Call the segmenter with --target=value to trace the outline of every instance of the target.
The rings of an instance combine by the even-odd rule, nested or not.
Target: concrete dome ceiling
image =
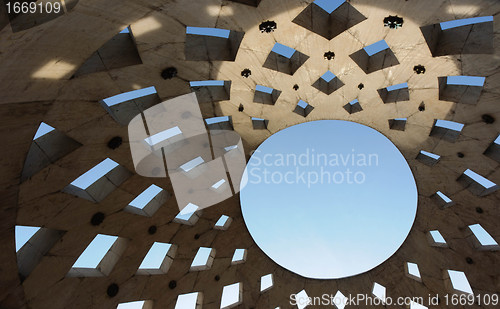
[[[500,184],[500,149],[494,142],[500,132],[499,2],[495,0],[408,0],[348,0],[349,9],[335,17],[349,25],[341,27],[319,13],[309,1],[289,0],[236,1],[204,0],[200,1],[84,0],[66,2],[66,13],[56,18],[16,16],[9,27],[7,16],[2,17],[0,39],[0,103],[2,150],[1,282],[0,308],[115,308],[120,303],[145,300],[155,308],[173,308],[179,295],[201,291],[203,308],[220,308],[223,287],[241,282],[242,291],[241,308],[289,308],[289,295],[304,290],[311,296],[327,294],[371,294],[375,282],[383,286],[390,297],[440,295],[442,308],[445,294],[454,293],[446,270],[464,271],[475,294],[492,294],[500,292],[500,256],[496,249],[479,245],[468,226],[479,223],[495,240],[500,241],[499,191],[484,190],[463,172],[469,169]],[[101,101],[116,94],[152,86],[156,88],[158,101],[197,91],[203,117],[231,116],[230,126],[242,136],[248,154],[273,133],[298,123],[323,119],[351,120],[371,127],[386,135],[404,154],[415,176],[420,194],[416,221],[405,243],[389,260],[365,274],[338,280],[305,279],[275,264],[253,242],[242,219],[238,195],[206,210],[192,226],[173,221],[179,211],[174,197],[169,197],[150,218],[123,211],[130,202],[153,183],[172,194],[172,186],[168,178],[148,179],[135,174],[129,146],[127,128],[102,107]],[[72,181],[108,157],[125,169],[107,196],[95,202],[63,192]],[[68,276],[71,267],[97,234],[118,236],[123,242],[109,271],[103,276]],[[186,26],[223,28],[244,34],[239,45],[221,55],[212,41],[191,41],[186,34]],[[137,274],[139,265],[155,241],[178,246],[169,271],[158,275]],[[14,226],[40,226],[50,233],[39,236],[37,257],[16,257]],[[462,33],[441,31],[426,27],[446,21],[480,16],[494,16],[495,22],[467,27]],[[42,121],[58,131],[56,138],[39,147],[45,162],[29,160],[33,137]],[[301,61],[282,67],[270,52],[276,42],[303,53]],[[231,82],[225,97],[218,98],[202,89],[190,88],[189,81],[222,80]],[[215,249],[216,255],[209,270],[190,271],[191,262],[201,246]],[[448,87],[442,77],[459,75],[487,77],[483,87]],[[384,39],[393,53],[372,61],[357,54],[363,47]],[[254,102],[256,84],[280,90],[279,98],[269,104]],[[435,120],[449,120],[465,125],[460,133],[435,126]],[[326,71],[334,73],[343,85],[324,85],[317,82]],[[231,259],[236,248],[247,249],[245,262],[232,266]],[[398,16],[405,20],[401,28],[384,27],[385,17]],[[227,231],[212,228],[222,214],[233,219]],[[429,231],[438,230],[446,240],[446,247],[430,242]],[[422,280],[412,278],[405,269],[407,261],[418,265]],[[273,274],[274,286],[261,294],[261,276]],[[269,33],[260,31],[258,26],[267,21],[276,22],[277,29]],[[392,94],[384,88],[408,82],[408,90]],[[306,112],[295,109],[300,99],[315,108]],[[130,24],[130,41],[115,35]],[[175,68],[177,75],[164,80],[161,73],[167,68]],[[441,156],[438,162],[420,154],[421,149]],[[452,207],[435,195],[439,190],[453,201]],[[308,24],[309,17],[330,29]],[[251,117],[265,119],[265,124],[253,123]],[[361,108],[345,105],[357,99]],[[26,173],[25,163],[31,163],[33,173]]]

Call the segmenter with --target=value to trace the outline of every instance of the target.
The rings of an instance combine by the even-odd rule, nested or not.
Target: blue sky
[[[330,14],[341,5],[346,1],[344,0],[317,0],[313,2],[324,10]]]
[[[301,183],[265,183],[253,184],[249,174],[249,182],[240,194],[243,215],[250,233],[261,249],[279,264],[306,277],[329,278],[357,274],[373,268],[394,253],[405,239],[413,222],[417,203],[417,194],[415,182],[406,161],[394,145],[384,136],[372,129],[352,122],[334,121],[315,121],[288,128],[273,135],[260,146],[249,162],[249,169],[267,154],[274,155],[283,153],[299,155],[315,148],[315,153],[340,154],[360,154],[378,154],[379,165],[357,168],[366,174],[366,182],[362,184],[319,184],[308,187]],[[295,170],[297,166],[267,166],[268,171],[284,174]],[[344,171],[345,167],[325,166],[331,172]],[[320,172],[320,166],[305,168]]]
[[[462,26],[469,25],[477,23],[481,23],[493,21],[493,16],[482,16],[484,17],[479,17],[463,19],[448,21],[440,23],[441,29],[444,30]]]
[[[217,28],[196,27],[195,27],[188,27],[186,28],[186,32],[187,34],[200,35],[213,36],[215,37],[228,38],[230,33],[230,30],[223,29]]]
[[[329,82],[336,77],[335,74],[330,71],[328,71],[322,75],[321,78],[327,82]]]
[[[285,45],[279,43],[275,43],[275,44],[272,49],[272,51],[283,56],[287,58],[291,58],[296,51],[296,50],[292,48]]]
[[[384,41],[386,40],[382,40],[367,46],[363,48],[369,56],[371,56],[384,50],[389,48],[388,44]]]

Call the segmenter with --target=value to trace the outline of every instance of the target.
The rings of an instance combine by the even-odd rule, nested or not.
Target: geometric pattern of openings
[[[166,274],[172,263],[176,253],[177,247],[174,245],[163,243],[155,242],[147,253],[138,269],[137,274],[148,275]]]
[[[29,302],[33,308],[113,308],[137,301],[163,308],[184,307],[175,303],[180,294],[201,293],[206,306],[219,306],[224,286],[238,282],[246,287],[240,298],[249,307],[286,307],[287,299],[278,304],[276,297],[306,288],[314,296],[344,290],[369,295],[371,286],[355,283],[376,281],[385,284],[389,293],[417,296],[420,292],[444,295],[443,275],[435,273],[437,269],[465,270],[476,293],[495,287],[498,280],[492,242],[486,242],[474,227],[477,222],[497,242],[500,234],[494,216],[498,192],[490,192],[461,174],[468,168],[498,184],[500,156],[497,125],[488,125],[482,115],[498,118],[496,107],[498,63],[493,47],[498,38],[492,19],[456,27],[441,27],[447,16],[494,15],[499,11],[495,1],[462,0],[458,1],[433,0],[407,1],[395,8],[392,0],[345,2],[344,6],[354,8],[367,18],[330,39],[337,27],[348,27],[348,23],[315,18],[295,18],[308,7],[315,7],[319,13],[340,16],[340,6],[329,13],[319,5],[322,1],[268,1],[250,0],[225,1],[223,7],[204,0],[197,1],[181,0],[166,3],[160,12],[144,3],[122,2],[119,6],[105,5],[103,0],[95,0],[95,6],[80,7],[79,12],[54,19],[34,29],[17,33],[0,42],[3,64],[1,89],[3,146],[2,201],[6,206],[2,216],[2,253],[2,274],[5,283],[0,298],[0,307],[24,307]],[[190,91],[190,81],[221,80],[234,83],[233,89],[204,89],[201,97],[211,109],[202,110],[204,120],[216,116],[231,117],[231,123],[253,150],[273,133],[297,123],[319,119],[343,119],[367,124],[389,136],[406,157],[422,192],[415,224],[404,246],[376,270],[346,280],[322,281],[300,278],[286,270],[274,271],[276,266],[255,245],[245,228],[237,197],[220,204],[191,226],[179,225],[174,217],[183,206],[168,198],[152,217],[133,215],[122,210],[152,183],[150,179],[136,175],[119,184],[114,182],[115,170],[98,179],[103,185],[78,190],[78,194],[98,204],[60,192],[64,187],[107,157],[131,170],[125,127],[127,117],[138,114],[149,104]],[[234,63],[186,60],[186,24],[233,29],[244,34]],[[132,240],[106,278],[64,278],[71,267],[98,233]],[[181,243],[180,250],[166,275],[137,275],[141,263],[154,243]],[[279,71],[262,68],[276,40],[310,56],[293,75],[281,74],[294,69],[295,59],[273,64]],[[383,105],[376,90],[401,82],[412,84],[411,100],[400,104]],[[212,247],[220,255],[210,270],[194,273],[187,272],[194,256],[200,246]],[[149,101],[139,97],[104,106],[107,115],[99,105],[104,97],[149,86],[155,87]],[[326,71],[337,72],[345,86],[328,96],[311,85]],[[430,285],[390,280],[405,270],[402,264],[407,260],[417,264],[422,275],[428,277]],[[267,85],[281,91],[278,104],[264,106],[253,101],[255,85]],[[130,50],[113,41],[111,56],[99,59],[95,56],[129,20],[134,22],[121,37],[132,37]],[[41,227],[14,253],[14,225]],[[39,144],[57,130],[78,142],[72,151],[57,147],[57,141]],[[452,209],[441,210],[429,198],[437,189],[449,195],[455,204]],[[292,112],[300,97],[314,106],[316,111],[305,119]],[[448,76],[486,77],[482,86],[448,83]],[[464,129],[446,131],[433,125],[434,119],[449,119],[468,126]],[[404,19],[404,27],[396,30],[383,27],[383,17],[397,14]],[[397,133],[387,122],[398,117],[412,117],[412,126]],[[235,248],[246,248],[250,257],[243,265],[229,266]],[[59,151],[56,156],[47,158],[27,153],[33,144]],[[259,298],[260,276],[272,273],[275,285]],[[421,158],[413,160],[422,148],[440,154],[438,162]],[[383,39],[389,47],[371,55],[364,47]],[[268,19],[280,25],[271,33],[260,33],[258,25]],[[33,139],[33,135],[42,121],[57,129]],[[105,144],[114,136],[123,136],[123,146],[112,151]],[[171,67],[177,68],[177,78],[164,80],[160,72]],[[31,13],[18,15],[13,26],[27,16],[41,22],[47,17]],[[96,212],[106,214],[104,223],[96,227],[90,220]],[[157,185],[172,193],[169,179],[159,179]],[[436,24],[429,37],[423,29],[426,20]],[[22,171],[23,159],[29,168],[47,165],[38,171]],[[453,250],[437,248],[447,246],[442,236],[430,230],[441,230]],[[111,68],[129,59],[138,64],[120,68]],[[425,64],[426,74],[417,74],[411,68]],[[335,52],[335,58],[328,62],[323,55],[328,51]],[[39,237],[44,228],[58,237]],[[253,73],[247,79],[239,75],[246,67]],[[36,74],[40,68],[51,72],[42,78]],[[72,9],[77,2],[65,0],[67,10]],[[355,52],[365,53],[362,58],[348,57]],[[424,234],[429,237],[431,246],[422,243]],[[224,213],[228,221],[215,224]],[[103,257],[101,261],[104,271],[109,260]],[[310,27],[296,25],[300,20],[309,23]],[[216,102],[231,95],[231,102]],[[341,107],[356,98],[360,100],[345,107]],[[424,307],[411,303],[410,308],[419,309]],[[234,49],[226,48],[223,53],[234,53]],[[117,17],[123,17],[124,24],[117,23]],[[202,43],[200,50],[212,46]],[[470,245],[462,245],[464,236]],[[131,56],[135,49],[139,58]],[[410,255],[417,248],[419,255]],[[458,55],[450,58],[439,55]]]
[[[128,212],[144,216],[148,216],[151,217],[159,209],[161,205],[165,203],[169,197],[168,193],[159,187],[153,184],[145,190],[127,205],[124,210]]]
[[[128,125],[133,118],[147,109],[159,103],[160,99],[155,87],[149,87],[140,89],[118,94],[100,101],[101,105],[117,123],[123,126]]]
[[[436,57],[448,55],[469,54],[491,54],[494,52],[493,43],[493,35],[494,31],[493,24],[493,16],[485,16],[478,18],[472,18],[464,20],[449,21],[438,24],[433,24],[421,27],[421,31],[433,56]]]
[[[117,34],[96,51],[81,65],[74,75],[75,78],[87,74],[118,69],[134,65],[139,65],[143,63],[137,49],[136,42],[131,30],[129,26]]]
[[[42,122],[36,132],[26,158],[21,176],[21,182],[31,177],[46,167],[72,152],[81,146],[81,144],[57,130],[43,122]]]
[[[69,277],[93,277],[108,276],[111,272],[118,261],[121,255],[125,250],[127,246],[128,240],[117,236],[98,234],[92,241],[75,262],[67,275]]]
[[[312,86],[317,89],[326,94],[327,96],[344,86],[344,84],[335,74],[330,71],[328,71],[320,77]]]
[[[108,158],[107,158],[66,186],[63,191],[70,194],[86,199],[92,202],[97,203],[102,201],[126,180],[132,175],[126,168]]]
[[[310,57],[290,47],[283,45],[279,43],[276,43],[269,54],[263,66],[265,68],[283,73],[290,75],[294,75],[294,74]]]

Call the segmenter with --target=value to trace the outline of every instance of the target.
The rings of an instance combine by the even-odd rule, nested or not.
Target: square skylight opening
[[[175,309],[200,309],[202,308],[203,298],[203,294],[200,292],[194,292],[192,293],[186,294],[182,294],[178,295],[175,307]]]
[[[136,90],[135,90],[128,92],[122,93],[102,100],[109,107],[128,101],[147,96],[153,94],[157,93],[156,88],[153,86],[145,88]]]
[[[308,107],[309,105],[309,104],[302,100],[299,100],[298,104],[297,105],[302,108],[304,109]]]
[[[442,157],[438,155],[433,153],[427,152],[428,151],[421,150],[420,152],[421,154],[431,158],[435,160],[438,160]]]
[[[414,263],[407,262],[405,265],[405,267],[406,275],[410,278],[411,278],[420,282],[422,282],[421,277],[421,276],[418,265]]]
[[[162,274],[166,274],[172,263],[175,256],[176,251],[177,247],[174,245],[166,243],[155,242],[153,244],[140,265],[137,272],[139,274],[146,274],[151,275]]]
[[[273,94],[272,93],[274,89],[272,88],[260,85],[256,85],[256,89],[254,90],[269,94]]]
[[[193,225],[198,221],[200,209],[197,205],[190,203],[184,207],[174,219],[173,221],[179,223],[189,225]]]
[[[370,56],[372,56],[387,49],[389,49],[389,47],[385,40],[382,40],[372,44],[365,47],[364,48],[365,52]]]
[[[39,127],[36,132],[34,137],[33,140],[35,140],[44,135],[50,132],[55,130],[56,129],[47,124],[43,122],[42,121]]]
[[[339,291],[338,290],[334,297],[334,306],[338,309],[344,309],[347,304],[349,301],[349,300],[344,294]]]
[[[475,247],[479,249],[488,250],[497,250],[500,248],[497,242],[480,224],[476,224],[472,225],[467,226],[471,231],[473,234]]]
[[[190,271],[199,271],[206,270],[210,269],[213,263],[215,256],[216,252],[215,249],[211,248],[204,247],[200,247],[196,254],[190,267]]]
[[[107,158],[101,162],[91,169],[73,181],[71,184],[72,185],[81,189],[85,190],[99,179],[106,175],[119,165],[119,164],[112,160]]]
[[[142,300],[144,301],[135,301],[131,302],[123,303],[118,304],[117,309],[151,309],[153,305],[152,302],[153,301],[148,301]]]
[[[328,83],[329,82],[335,78],[336,78],[336,75],[330,71],[328,71],[322,75],[321,78]]]
[[[372,294],[379,299],[384,303],[385,303],[386,299],[386,288],[376,282],[373,284]]]
[[[224,38],[229,38],[230,32],[230,30],[224,29],[215,28],[203,27],[189,27],[189,25],[186,29],[186,34],[198,35],[209,36]]]
[[[447,247],[447,244],[445,240],[441,234],[438,230],[428,231],[429,239],[431,246],[440,247]]]
[[[321,8],[325,11],[330,14],[343,4],[346,0],[314,0],[316,1],[312,2]]]
[[[293,56],[296,51],[295,49],[289,47],[279,43],[275,43],[275,44],[272,49],[272,52],[274,52],[289,59]]]
[[[224,80],[206,80],[204,81],[191,81],[190,83],[190,87],[203,87],[220,86],[224,86],[225,82]]]
[[[35,234],[41,229],[40,227],[26,226],[22,226],[16,225],[15,228],[15,238],[16,252],[18,252]]]
[[[298,309],[302,309],[307,307],[307,306],[311,304],[311,302],[312,302],[307,293],[305,290],[303,290],[298,293],[297,293],[295,298],[297,305]]]
[[[187,173],[205,162],[201,156],[200,156],[191,160],[180,166],[180,169]]]
[[[461,132],[464,126],[464,124],[459,123],[451,121],[443,120],[438,120],[440,119],[436,120],[435,126],[436,126],[459,132]]]
[[[246,261],[247,254],[247,250],[245,249],[236,249],[234,253],[232,258],[231,265],[235,265],[243,263]]]
[[[145,141],[149,146],[153,147],[162,142],[182,134],[182,132],[178,126],[174,126],[176,127],[173,127],[155,134],[145,139]]]
[[[469,25],[488,22],[493,22],[494,20],[493,16],[485,16],[481,17],[478,17],[463,19],[449,21],[440,23],[441,29],[444,30]]]
[[[221,303],[220,308],[223,309],[227,309],[235,307],[241,304],[242,304],[242,297],[243,287],[242,283],[233,283],[235,284],[228,285],[223,287],[223,290],[221,298]]]
[[[395,91],[396,90],[408,88],[408,83],[404,82],[406,83],[402,83],[390,86],[386,88],[388,92],[392,91]]]
[[[261,279],[260,289],[261,293],[263,293],[269,290],[273,287],[274,283],[274,281],[273,274],[267,274],[269,275],[262,276]]]
[[[467,169],[464,173],[465,175],[469,177],[477,183],[486,189],[490,189],[498,185],[495,184],[495,183],[480,175],[469,169]]]
[[[152,200],[160,193],[164,190],[163,189],[153,184],[150,186],[140,194],[132,201],[129,204],[130,206],[142,209]]]
[[[464,272],[451,270],[447,270],[447,273],[451,282],[451,286],[454,292],[458,292],[460,294],[473,294],[473,291],[466,276]]]
[[[461,85],[472,86],[483,87],[485,82],[486,77],[470,76],[447,76],[447,81],[446,81],[448,85]]]
[[[402,121],[406,122],[407,120],[407,118],[395,118],[394,120],[398,121]]]
[[[214,226],[214,229],[223,230],[227,230],[229,227],[232,221],[233,220],[229,217],[225,215],[222,215],[218,220]]]

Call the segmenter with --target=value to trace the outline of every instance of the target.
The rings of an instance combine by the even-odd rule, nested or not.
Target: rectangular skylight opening
[[[237,283],[226,286],[224,286],[222,295],[221,300],[221,304],[220,308],[223,309],[233,308],[233,307],[237,306],[242,303],[242,283]]]
[[[385,40],[382,40],[368,46],[364,47],[364,49],[369,56],[372,56],[387,49],[389,49],[389,47]]]
[[[118,238],[117,236],[113,236],[101,234],[98,234],[87,247],[77,260],[72,267],[75,268],[86,268],[95,269],[99,264],[107,253],[111,248]]]
[[[219,86],[224,86],[225,81],[223,80],[206,80],[204,81],[191,81],[190,83],[190,87],[202,87]]]
[[[261,293],[263,293],[269,290],[273,287],[274,283],[274,279],[272,274],[267,274],[269,275],[262,276],[261,279],[260,289]]]
[[[451,121],[443,120],[436,120],[436,121],[435,125],[439,127],[445,128],[451,130],[459,132],[461,132],[464,126],[464,124],[459,123]]]
[[[463,85],[472,86],[483,87],[485,82],[486,77],[470,76],[447,76],[447,84],[450,85]]]
[[[439,191],[436,192],[436,193],[439,197],[440,198],[446,203],[452,203],[452,200],[446,196],[446,195]]]
[[[266,121],[264,119],[255,117],[252,117],[252,121]]]
[[[119,165],[119,164],[112,160],[107,158],[101,162],[91,169],[79,177],[70,184],[81,189],[85,190],[99,179],[103,177],[110,172]]]
[[[465,175],[469,177],[477,183],[486,189],[489,189],[495,187],[496,185],[495,183],[480,175],[469,169],[467,169],[464,173]]]
[[[145,141],[149,146],[153,147],[162,142],[174,137],[182,134],[182,132],[178,126],[174,126],[176,127],[173,127],[155,134],[145,139]]]
[[[190,267],[190,271],[199,271],[206,270],[210,269],[213,263],[215,256],[216,251],[212,248],[202,247],[200,247],[196,254],[196,255]]]
[[[208,125],[218,123],[231,121],[228,119],[230,119],[229,116],[222,116],[220,117],[214,117],[205,119],[206,124]]]
[[[274,89],[269,87],[267,87],[260,85],[256,85],[256,89],[254,90],[265,93],[272,94],[272,93]]]
[[[222,215],[218,220],[214,226],[214,229],[223,230],[227,230],[229,227],[232,221],[233,220],[229,217],[225,215]]]
[[[296,301],[298,309],[302,309],[307,307],[307,306],[311,304],[311,298],[310,298],[305,290],[303,290],[296,294]]]
[[[247,254],[247,250],[245,249],[236,249],[233,255],[231,263],[233,265],[244,263],[246,260]]]
[[[16,225],[15,228],[15,237],[16,253],[40,230],[40,227],[26,226],[20,226]]]
[[[42,121],[39,127],[36,132],[34,137],[33,140],[35,140],[44,135],[56,129],[47,124],[43,122]]]
[[[407,120],[407,118],[396,118],[393,120],[398,121],[402,121],[406,122]]]
[[[325,11],[330,14],[343,4],[346,1],[344,0],[315,0],[313,3],[317,5],[323,9]]]
[[[180,169],[187,173],[205,162],[201,156],[199,156],[192,160],[191,160],[180,166]]]
[[[157,274],[166,274],[171,265],[176,251],[176,246],[166,243],[155,242],[150,249],[144,258],[138,270],[138,274],[148,274],[152,275]]]
[[[354,105],[360,102],[359,101],[358,99],[354,99],[353,101],[349,102],[350,105]]]
[[[152,308],[152,301],[134,301],[132,302],[122,303],[118,304],[117,309],[147,309]]]
[[[213,188],[211,189],[217,190],[225,183],[227,182],[223,179],[220,180],[210,187]]]
[[[495,249],[495,250],[499,249],[499,245],[498,244],[492,236],[479,224],[476,224],[468,226],[476,240],[477,240],[478,248],[483,249]]]
[[[372,294],[379,299],[384,303],[385,303],[386,299],[386,288],[383,286],[375,282],[372,290]]]
[[[440,156],[436,154],[431,153],[423,150],[421,150],[420,153],[435,160],[439,160],[440,158]]]
[[[225,38],[229,38],[230,32],[230,30],[224,29],[215,28],[203,27],[187,27],[186,30],[186,34],[198,35],[209,36]]]
[[[473,294],[473,291],[464,272],[451,270],[447,271],[453,289],[456,293],[457,292],[465,294]]]
[[[163,189],[153,184],[144,191],[139,195],[132,201],[129,204],[130,206],[142,209],[161,192]]]
[[[386,88],[388,92],[394,91],[396,90],[408,88],[408,83],[405,82],[405,83],[398,84],[390,86]]]
[[[105,99],[103,101],[106,105],[110,107],[124,102],[136,99],[142,97],[157,93],[156,88],[153,86],[150,87],[136,90],[124,93],[119,94]]]
[[[328,83],[335,78],[336,78],[336,75],[330,71],[328,71],[320,77],[322,78],[322,79]]]
[[[200,292],[193,292],[195,293],[183,294],[178,295],[177,301],[176,302],[175,309],[201,309],[202,304],[203,300],[203,294]]]
[[[275,43],[275,44],[272,49],[272,52],[274,52],[287,58],[290,59],[296,51],[295,49],[289,47],[279,43]]]
[[[184,207],[174,219],[174,221],[182,224],[191,225],[195,224],[199,218],[199,217],[198,213],[200,209],[197,205],[190,203]]]
[[[449,21],[440,23],[441,29],[445,30],[462,26],[470,25],[475,24],[488,22],[492,22],[494,20],[493,16],[482,16],[484,17],[479,17],[463,19]]]
[[[348,303],[349,302],[349,298],[348,298],[339,290],[338,290],[334,297],[335,302],[334,304],[337,309],[344,309]]]

